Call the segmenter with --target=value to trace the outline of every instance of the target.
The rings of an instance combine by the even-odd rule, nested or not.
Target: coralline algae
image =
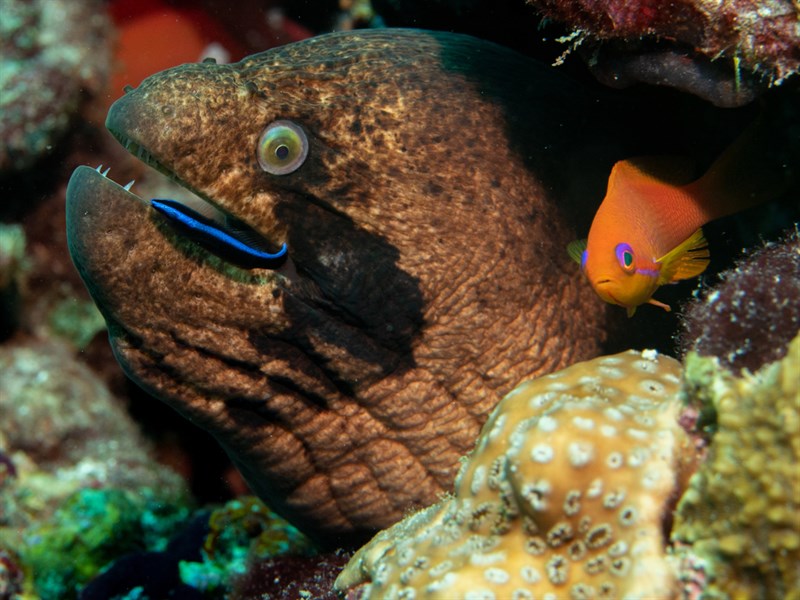
[[[606,83],[614,86],[639,80],[654,84],[671,85],[695,93],[720,106],[743,105],[753,100],[759,86],[748,74],[770,85],[779,85],[800,70],[800,31],[797,26],[800,13],[797,3],[789,0],[737,0],[721,3],[715,0],[680,0],[664,4],[650,1],[638,2],[626,0],[527,0],[544,17],[563,23],[574,31],[567,39],[576,46],[581,43],[589,49],[590,65]],[[612,56],[606,56],[605,50],[612,50]]]

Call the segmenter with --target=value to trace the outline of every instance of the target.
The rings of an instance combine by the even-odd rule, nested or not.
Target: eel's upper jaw
[[[196,196],[219,210],[214,200],[206,196],[194,189],[154,157],[152,153],[144,146],[124,134],[107,123],[107,128],[114,138],[131,154],[139,160],[168,178]]]
[[[140,102],[136,102],[132,97],[136,95],[135,90],[123,96],[113,103],[108,113],[105,124],[106,128],[111,134],[128,152],[148,166],[154,169],[187,191],[217,211],[224,212],[224,210],[215,199],[206,195],[192,186],[189,182],[185,181],[159,159],[141,139],[141,132],[137,124],[142,119],[148,116],[140,114]]]

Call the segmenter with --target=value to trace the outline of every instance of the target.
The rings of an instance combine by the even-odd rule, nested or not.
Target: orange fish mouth
[[[610,298],[613,303],[624,308],[629,308],[620,301],[608,290],[601,287],[605,284],[611,283],[611,279],[605,279],[595,282],[595,288],[598,294],[605,300],[604,296]]]
[[[625,305],[616,298],[615,299],[614,295],[609,292],[606,292],[611,299],[618,305],[622,307],[626,307],[627,309],[627,306]]]
[[[597,295],[604,299],[603,296],[606,296],[612,300],[614,304],[623,308],[629,308],[627,304],[624,304],[615,296],[610,291],[601,289],[600,284],[607,283],[611,283],[611,279],[605,279],[602,281],[597,281]],[[608,300],[605,301],[608,302]]]

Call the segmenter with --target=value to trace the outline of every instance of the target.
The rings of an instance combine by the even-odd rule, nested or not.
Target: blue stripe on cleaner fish
[[[225,260],[240,267],[250,269],[255,268],[276,269],[283,265],[288,256],[287,244],[283,243],[280,249],[273,254],[255,247],[251,242],[246,243],[233,235],[221,224],[174,200],[166,199],[151,199],[151,207],[164,216],[172,227],[205,249]]]

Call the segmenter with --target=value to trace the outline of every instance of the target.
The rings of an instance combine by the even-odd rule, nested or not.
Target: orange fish
[[[710,254],[701,227],[711,221],[774,198],[786,187],[785,164],[775,161],[774,152],[768,151],[769,137],[758,120],[752,125],[716,160],[702,177],[692,181],[688,161],[667,157],[640,157],[617,162],[611,170],[606,195],[593,219],[588,238],[570,243],[567,248],[569,255],[577,262],[600,298],[606,302],[625,307],[630,318],[640,304],[649,303],[669,311],[671,307],[651,297],[661,285],[697,276],[707,268]]]

